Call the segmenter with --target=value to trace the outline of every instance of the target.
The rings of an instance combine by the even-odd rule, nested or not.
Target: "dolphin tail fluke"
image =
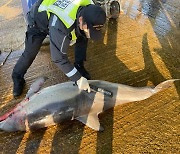
[[[153,89],[154,91],[154,93],[156,93],[160,91],[164,90],[172,86],[172,83],[176,81],[180,80],[180,79],[170,79],[172,80],[168,80],[163,82],[159,84]]]
[[[29,90],[26,95],[25,99],[31,97],[34,93],[38,92],[43,84],[48,78],[46,77],[41,77],[39,78],[31,85]]]

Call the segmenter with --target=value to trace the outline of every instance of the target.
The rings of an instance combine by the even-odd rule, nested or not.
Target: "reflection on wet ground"
[[[144,101],[123,105],[100,115],[100,121],[106,130],[102,133],[98,133],[90,129],[75,121],[67,122],[59,125],[33,132],[21,133],[23,132],[7,133],[0,131],[0,145],[1,153],[96,153],[169,153],[179,153],[180,150],[179,135],[180,130],[179,125],[179,115],[180,107],[179,103],[180,89],[180,85],[177,81],[173,87],[152,97]],[[93,79],[104,80],[136,86],[156,85],[162,81],[174,78],[180,78],[180,27],[179,23],[180,15],[180,1],[174,0],[122,0],[122,8],[124,12],[117,21],[108,20],[104,34],[104,38],[98,42],[89,42],[87,62],[85,64]],[[15,99],[12,96],[12,88],[11,73],[16,61],[23,51],[16,51],[12,53],[5,64],[0,67],[0,115],[2,115],[22,100],[30,85],[38,76],[46,76],[50,79],[45,83],[44,87],[69,80],[51,61],[49,50],[49,46],[43,46],[36,59],[26,74],[26,87],[22,97]],[[73,61],[73,48],[70,48],[69,55],[71,61]],[[2,62],[7,53],[0,54],[0,62]]]

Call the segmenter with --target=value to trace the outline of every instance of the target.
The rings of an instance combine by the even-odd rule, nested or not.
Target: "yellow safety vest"
[[[39,12],[44,11],[46,11],[49,19],[50,15],[50,13],[52,13],[58,16],[59,18],[64,24],[67,28],[70,28],[72,26],[76,19],[76,15],[79,7],[81,6],[85,6],[90,4],[94,4],[92,0],[43,0],[43,1],[39,7],[38,10]],[[74,29],[71,33],[72,37],[72,40],[76,40],[77,38],[75,34],[75,30]]]

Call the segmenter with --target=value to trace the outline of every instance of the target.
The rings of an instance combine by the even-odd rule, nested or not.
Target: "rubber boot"
[[[13,96],[16,97],[20,96],[22,93],[24,88],[25,82],[24,78],[17,75],[17,77],[14,73],[12,76],[13,82]]]

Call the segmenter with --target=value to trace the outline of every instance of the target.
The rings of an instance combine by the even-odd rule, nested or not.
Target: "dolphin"
[[[165,81],[159,84],[155,88],[149,87],[134,87],[126,85],[114,83],[98,80],[89,80],[89,83],[94,86],[104,89],[113,93],[113,96],[111,97],[100,92],[94,91],[89,92],[79,90],[77,86],[71,81],[58,84],[47,87],[40,90],[40,87],[46,79],[45,77],[41,77],[32,84],[25,98],[15,107],[7,113],[0,117],[0,130],[9,132],[20,131],[30,131],[53,125],[69,120],[73,120],[75,119],[83,123],[89,127],[97,131],[102,131],[103,129],[99,122],[98,115],[104,111],[119,105],[131,102],[144,100],[155,94],[172,86],[173,82],[180,79],[173,79]]]

